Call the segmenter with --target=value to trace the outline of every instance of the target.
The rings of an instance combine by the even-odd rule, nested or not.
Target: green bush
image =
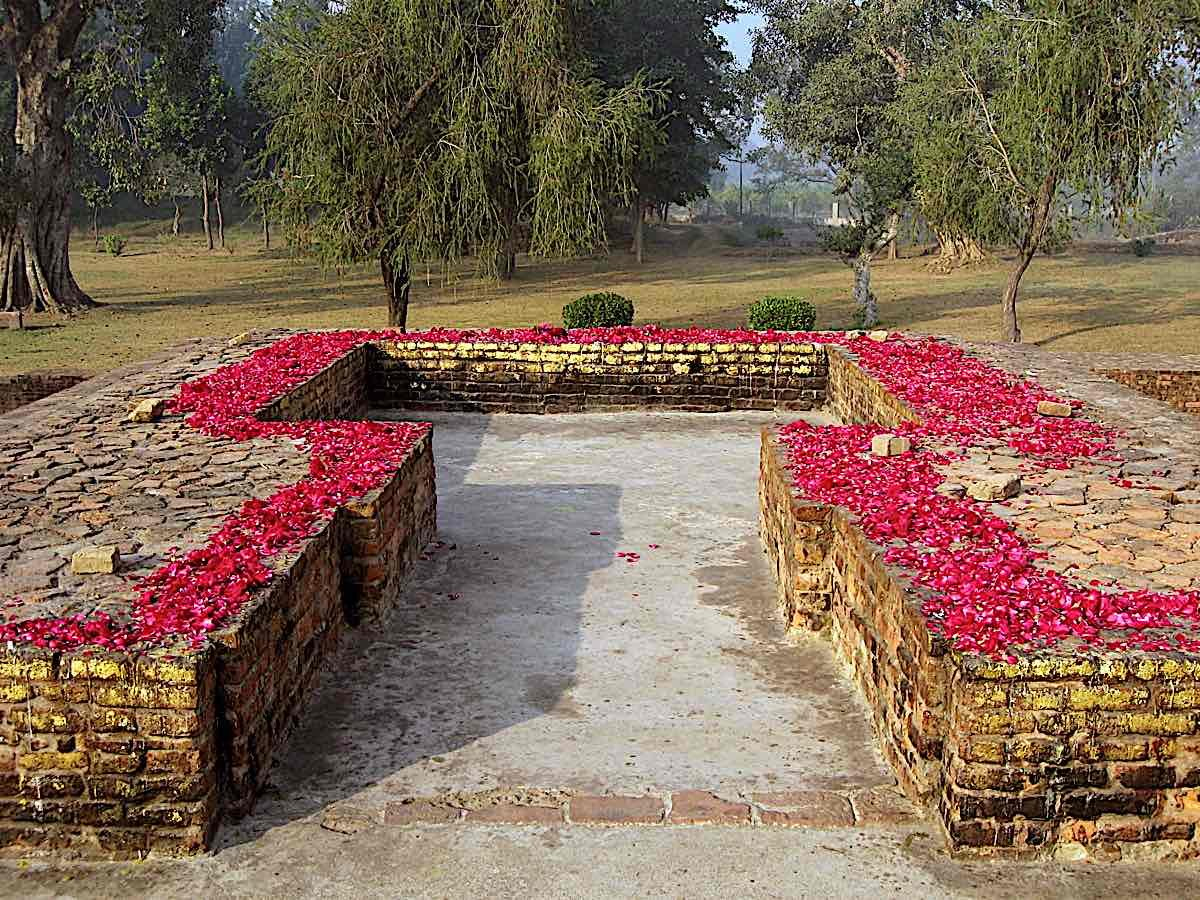
[[[633,324],[634,307],[631,301],[624,297],[614,293],[600,292],[585,295],[566,305],[563,310],[563,320],[566,328],[572,329],[629,326]]]
[[[120,234],[105,234],[102,239],[102,246],[105,252],[113,256],[120,256],[125,248],[127,242]]]
[[[769,225],[759,225],[756,230],[756,236],[760,241],[775,242],[782,240],[784,234],[782,230],[776,227]]]
[[[1131,243],[1131,248],[1132,252],[1136,257],[1143,258],[1151,255],[1156,245],[1156,241],[1152,238],[1134,238]]]
[[[749,328],[756,330],[809,331],[813,329],[816,319],[816,308],[806,299],[794,295],[766,296],[753,304],[748,311]]]

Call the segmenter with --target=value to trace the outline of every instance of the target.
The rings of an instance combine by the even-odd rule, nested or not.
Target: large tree
[[[629,193],[632,163],[649,135],[653,96],[639,81],[614,92],[581,75],[581,58],[572,40],[570,3],[563,0],[350,0],[329,13],[286,12],[269,24],[260,58],[262,77],[256,79],[273,119],[264,156],[279,176],[268,180],[278,220],[291,230],[295,244],[331,265],[377,260],[386,289],[390,324],[406,326],[412,259],[451,260],[474,253],[483,274],[497,276],[519,219],[532,222],[532,250],[543,255],[566,255],[604,245],[606,204],[612,196]]]
[[[645,211],[689,202],[707,194],[709,175],[732,148],[727,123],[739,112],[740,99],[735,87],[735,60],[716,27],[734,19],[739,11],[731,0],[597,0],[586,7],[586,54],[595,66],[595,74],[612,88],[620,88],[642,78],[659,87],[665,142],[654,144],[639,162],[635,176],[637,196],[632,207],[634,223],[634,251],[641,260],[643,246],[642,229]]]
[[[1021,341],[1017,307],[1021,280],[1037,254],[1069,238],[1072,225],[1071,199],[1081,200],[1092,216],[1106,215],[1120,224],[1136,209],[1154,163],[1170,153],[1194,97],[1191,71],[1200,60],[1200,10],[1192,0],[1022,0],[992,4],[976,21],[955,31],[937,61],[905,87],[905,120],[919,137],[913,149],[921,207],[933,225],[958,231],[981,242],[1006,242],[1017,256],[1001,301],[1001,331],[1005,341]]]
[[[131,34],[140,55],[165,59],[183,73],[195,58],[194,48],[209,46],[221,0],[3,0],[0,4],[0,62],[10,68],[15,78],[15,144],[9,175],[18,199],[10,214],[0,219],[0,307],[71,312],[94,303],[76,281],[71,269],[69,249],[72,184],[72,141],[66,127],[75,85],[79,79],[87,45],[83,38],[88,28],[104,20],[100,33],[121,32]]]
[[[895,240],[903,208],[911,201],[912,173],[908,150],[910,135],[891,115],[902,85],[935,58],[944,29],[953,22],[973,16],[979,0],[757,0],[765,25],[755,33],[750,83],[764,101],[765,133],[802,157],[828,165],[836,177],[836,189],[854,213],[855,226],[831,237],[831,244],[854,263],[855,297],[861,318],[869,326],[877,317],[870,281],[870,258]],[[978,255],[978,248],[946,237],[942,240],[944,256],[957,260]]]

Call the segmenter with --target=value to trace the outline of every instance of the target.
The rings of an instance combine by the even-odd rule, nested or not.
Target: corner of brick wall
[[[760,488],[762,537],[778,576],[782,602],[789,624],[828,629],[838,654],[849,666],[869,708],[882,749],[907,794],[936,807],[953,848],[977,854],[1041,854],[1064,846],[1085,853],[1137,845],[1131,852],[1144,858],[1200,856],[1200,656],[1174,653],[1042,654],[1020,656],[1012,663],[951,651],[945,639],[932,632],[922,612],[922,592],[882,560],[882,549],[869,542],[844,509],[823,507],[797,498],[776,434],[764,430]],[[829,403],[843,421],[891,426],[917,417],[839,348],[830,348]]]
[[[1095,370],[1101,375],[1135,390],[1144,395],[1163,402],[1181,411],[1200,415],[1200,371],[1174,370],[1154,370],[1112,369]]]

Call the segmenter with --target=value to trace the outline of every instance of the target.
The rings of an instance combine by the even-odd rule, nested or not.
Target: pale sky
[[[742,64],[748,63],[750,50],[749,30],[762,24],[762,17],[755,14],[747,14],[738,17],[736,21],[720,28],[719,32],[727,38],[731,51],[735,53]]]

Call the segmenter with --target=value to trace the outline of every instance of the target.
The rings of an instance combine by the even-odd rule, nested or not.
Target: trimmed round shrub
[[[816,308],[808,301],[801,297],[793,295],[766,296],[753,304],[748,311],[748,319],[749,327],[754,330],[809,331],[813,329],[816,319]]]
[[[1132,252],[1136,257],[1143,258],[1152,254],[1156,245],[1156,241],[1152,238],[1134,238],[1130,244]]]
[[[569,329],[579,329],[630,326],[633,322],[634,307],[631,301],[618,294],[606,292],[586,294],[566,305],[563,310],[563,319],[565,327]]]

